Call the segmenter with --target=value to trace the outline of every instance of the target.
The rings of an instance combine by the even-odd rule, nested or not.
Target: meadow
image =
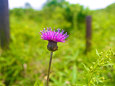
[[[85,8],[82,6],[78,4],[71,4],[62,0],[62,2],[53,2],[53,1],[45,4],[43,8],[40,10],[35,10],[30,7],[30,6],[26,8],[17,8],[10,10],[10,36],[11,38],[9,48],[8,50],[4,50],[0,49],[0,86],[45,86],[46,82],[47,73],[50,56],[50,52],[47,50],[47,46],[48,42],[41,39],[40,32],[42,30],[45,28],[49,27],[57,29],[58,28],[63,29],[68,32],[69,36],[66,41],[65,43],[58,43],[58,45],[59,49],[55,52],[54,51],[53,57],[50,78],[50,83],[49,81],[50,86],[114,86],[115,84],[115,28],[115,4],[111,4],[111,5],[103,9],[97,10],[90,10],[89,8]],[[86,47],[86,39],[85,35],[86,31],[86,25],[85,19],[87,15],[93,16],[92,17],[92,32],[91,49],[87,54],[85,53]]]

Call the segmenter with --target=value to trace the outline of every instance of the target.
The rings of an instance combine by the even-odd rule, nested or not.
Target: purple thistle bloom
[[[47,28],[47,30],[43,29],[45,30],[41,31],[42,35],[41,33],[41,38],[44,40],[52,41],[57,42],[65,42],[65,39],[70,35],[67,35],[67,32],[64,34],[63,35],[64,31],[63,29],[60,33],[60,29],[57,29],[57,31],[53,30],[55,31],[52,31],[51,28]]]

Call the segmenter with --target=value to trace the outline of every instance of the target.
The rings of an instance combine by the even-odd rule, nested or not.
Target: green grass
[[[41,39],[40,36],[40,30],[43,30],[44,27],[61,27],[61,29],[67,28],[68,29],[64,29],[69,32],[69,37],[65,43],[58,43],[58,47],[59,47],[58,51],[54,52],[51,70],[50,81],[50,86],[114,86],[115,82],[115,61],[114,59],[115,55],[113,51],[115,51],[115,34],[115,23],[114,21],[115,17],[106,12],[102,12],[95,11],[91,14],[93,18],[92,27],[92,47],[91,51],[86,54],[85,53],[85,41],[86,43],[85,34],[85,29],[84,25],[80,30],[79,28],[73,29],[70,25],[71,22],[66,21],[61,14],[57,14],[54,22],[53,18],[44,19],[48,17],[43,15],[46,15],[42,11],[39,12],[44,14],[38,17],[36,15],[37,15],[37,11],[35,11],[35,18],[29,18],[30,16],[29,14],[23,15],[23,17],[18,16],[11,13],[10,18],[10,28],[11,36],[10,49],[4,51],[0,50],[0,86],[35,86],[44,86],[46,82],[47,73],[50,56],[50,52],[47,50],[47,46],[48,42]],[[59,22],[55,21],[61,18],[63,22],[64,21],[64,25]],[[57,13],[61,9],[58,9]],[[41,20],[38,20],[39,18],[40,17]],[[54,16],[55,14],[56,13],[52,14]]]

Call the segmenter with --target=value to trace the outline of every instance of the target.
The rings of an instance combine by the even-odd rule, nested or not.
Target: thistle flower
[[[64,31],[63,29],[60,33],[60,29],[57,29],[57,31],[54,30],[53,32],[51,28],[47,28],[47,30],[44,29],[41,33],[42,33],[41,38],[44,40],[52,41],[57,42],[65,42],[65,39],[68,37],[67,32],[64,34],[63,35]]]
[[[57,29],[57,31],[54,30],[53,32],[51,28],[47,28],[47,30],[43,29],[45,30],[41,31],[41,38],[44,40],[48,40],[49,41],[48,46],[47,45],[48,50],[52,51],[56,51],[58,49],[57,42],[65,42],[65,39],[70,35],[67,35],[67,31],[64,35],[64,30],[60,31],[60,29]]]
[[[48,43],[47,47],[49,51],[51,51],[50,59],[48,71],[47,82],[46,86],[49,86],[49,80],[50,70],[52,59],[53,51],[56,51],[58,49],[57,42],[65,42],[65,39],[70,35],[67,35],[67,31],[64,35],[64,30],[60,31],[60,29],[57,29],[57,31],[54,30],[53,32],[51,29],[52,28],[47,28],[47,30],[43,29],[45,30],[41,31],[41,38],[44,40],[48,40]]]

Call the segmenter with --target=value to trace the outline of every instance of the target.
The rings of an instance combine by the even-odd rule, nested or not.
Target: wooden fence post
[[[86,53],[91,50],[91,44],[92,32],[92,24],[91,26],[92,21],[92,17],[90,16],[86,16]]]
[[[9,30],[9,13],[8,4],[8,0],[0,0],[0,44],[1,48],[8,48],[9,42],[9,37],[10,39],[9,33],[10,35]]]

